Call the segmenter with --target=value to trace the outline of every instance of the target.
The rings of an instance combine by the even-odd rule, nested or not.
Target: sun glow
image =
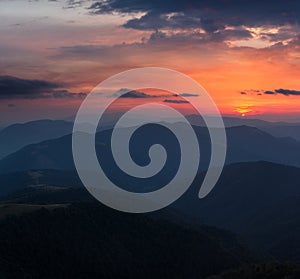
[[[244,117],[249,113],[253,111],[249,106],[239,106],[241,107],[237,107],[234,111],[239,114],[243,117]]]

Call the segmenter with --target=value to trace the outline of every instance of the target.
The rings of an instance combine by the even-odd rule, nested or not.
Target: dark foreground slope
[[[201,183],[201,175],[195,180],[194,184],[190,189],[175,205],[176,209],[189,216],[193,216],[195,220],[199,221],[203,223],[227,229],[241,235],[255,246],[265,251],[270,255],[277,260],[286,260],[300,262],[300,168],[287,166],[266,162],[252,162],[235,164],[225,167],[221,177],[211,193],[200,201],[197,196]]]
[[[165,210],[173,210],[178,217],[192,224],[204,224],[221,228],[231,231],[241,236],[256,249],[263,254],[274,260],[300,262],[300,168],[265,162],[253,162],[251,163],[242,163],[226,166],[219,181],[211,193],[203,199],[198,199],[198,192],[204,175],[200,173],[190,188],[179,200]],[[92,201],[93,197],[82,186],[76,173],[51,170],[42,170],[38,171],[29,171],[0,175],[0,200],[4,203],[15,203],[48,204]],[[166,217],[170,213],[164,211],[158,212]]]
[[[201,227],[197,230],[141,215],[124,214],[93,203],[83,203],[79,204],[55,206],[33,210],[31,204],[29,212],[20,214],[20,206],[24,206],[24,212],[27,205],[17,205],[18,209],[14,215],[10,204],[10,215],[0,220],[0,278],[7,278],[168,278],[199,278],[218,273],[229,268],[233,268],[252,261],[246,249],[242,248],[231,234],[220,230]]]
[[[240,268],[236,270],[227,271],[219,275],[213,276],[206,279],[296,279],[300,278],[300,264],[284,263],[272,263],[270,264],[250,265]]]

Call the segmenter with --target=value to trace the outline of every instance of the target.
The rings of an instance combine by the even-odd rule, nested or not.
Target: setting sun
[[[235,112],[239,114],[243,117],[247,115],[249,113],[253,111],[253,109],[252,109],[248,106],[239,106],[241,107],[237,107],[235,110]]]

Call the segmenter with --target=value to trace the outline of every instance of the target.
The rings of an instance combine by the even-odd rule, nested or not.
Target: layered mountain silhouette
[[[241,237],[265,259],[300,262],[300,156],[300,143],[297,139],[299,124],[274,123],[252,120],[247,122],[247,126],[235,126],[244,122],[235,118],[225,120],[228,144],[226,166],[219,181],[211,193],[205,199],[199,200],[197,195],[209,163],[211,148],[210,138],[207,129],[197,125],[193,126],[199,141],[201,152],[201,161],[198,174],[189,190],[169,208],[158,212],[156,216],[164,217],[174,222],[181,228],[187,224],[194,229],[204,224],[231,231]],[[83,186],[75,170],[72,154],[72,123],[61,121],[37,121],[8,127],[0,132],[0,157],[6,155],[0,162],[0,203],[4,206],[8,204],[66,204],[82,202],[94,203],[95,201]],[[119,169],[112,157],[110,146],[111,129],[98,132],[96,136],[96,146],[99,162],[114,182],[122,182],[123,187],[130,191],[141,192],[158,189],[168,182],[176,173],[180,159],[180,148],[174,135],[165,128],[159,125],[150,124],[138,129],[132,137],[129,148],[133,159],[139,165],[149,164],[149,149],[154,143],[163,144],[169,157],[164,168],[151,180],[134,180]],[[58,220],[65,211],[52,215],[51,210],[47,216]],[[236,267],[232,257],[227,267]],[[172,125],[179,125],[184,133],[184,123],[176,123]],[[6,220],[3,228],[7,229],[11,224]],[[26,218],[34,218],[35,209]],[[214,273],[206,270],[203,275],[209,275]],[[220,253],[216,250],[206,250],[210,253]],[[247,261],[242,253],[241,262]],[[232,243],[227,239],[222,245]],[[225,266],[216,269],[222,271]],[[235,246],[234,251],[240,250]],[[126,242],[131,238],[126,237]],[[120,253],[125,253],[121,248]],[[227,257],[226,253],[222,256]]]
[[[242,126],[226,128],[228,143],[228,147],[226,163],[257,161],[262,160],[289,165],[300,166],[300,142],[290,138],[277,138],[254,127]],[[71,134],[60,138],[29,145],[6,157],[0,160],[0,173],[33,169],[49,169],[74,170],[71,146],[72,139]],[[142,165],[149,163],[148,151],[150,146],[156,143],[161,143],[167,148],[169,159],[171,159],[168,165],[170,174],[175,172],[180,158],[180,151],[178,143],[172,134],[166,131],[166,128],[156,125],[151,125],[138,131],[133,139],[131,148],[133,156],[137,163]],[[107,131],[98,132],[96,138],[96,147],[97,151],[101,156],[102,161],[109,171],[116,175],[117,169],[110,152],[110,138],[112,130],[105,130]],[[202,127],[194,126],[195,131],[198,137],[199,143],[201,150],[201,161],[200,170],[205,170],[208,166],[210,155],[210,140],[207,129]],[[181,125],[184,132],[184,124],[178,123],[176,125]]]
[[[43,120],[38,120],[25,123],[14,124],[0,129],[0,159],[1,159],[27,145],[41,142],[46,140],[58,138],[71,133],[73,126],[73,121],[57,120],[50,120],[47,119]],[[233,117],[223,117],[224,123],[227,128],[239,126],[244,126],[255,127],[276,137],[280,137],[284,138],[289,137],[300,141],[300,123],[274,122],[269,122],[264,120]],[[188,115],[187,118],[193,125],[205,127],[206,126],[202,118],[197,115]],[[113,126],[113,122],[107,120],[101,127],[97,127],[99,131],[109,129]],[[84,123],[81,125],[90,125],[85,123]]]
[[[8,155],[29,144],[36,143],[46,140],[51,139],[57,138],[71,133],[72,131],[73,123],[61,120],[39,120],[20,124],[14,124],[0,130],[0,159]]]
[[[260,119],[250,118],[243,117],[243,118],[236,117],[232,117],[224,116],[223,118],[224,124],[227,128],[232,127],[239,126],[243,126],[255,127],[276,137],[290,137],[299,141],[300,141],[300,122],[273,122],[265,121]],[[190,122],[192,124],[197,126],[201,126],[205,127],[206,126],[202,118],[198,115],[188,115],[187,118]]]

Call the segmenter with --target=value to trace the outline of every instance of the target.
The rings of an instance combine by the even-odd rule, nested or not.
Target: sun
[[[244,117],[249,113],[253,111],[249,106],[238,106],[240,107],[236,107],[234,111],[239,114],[243,117]]]

